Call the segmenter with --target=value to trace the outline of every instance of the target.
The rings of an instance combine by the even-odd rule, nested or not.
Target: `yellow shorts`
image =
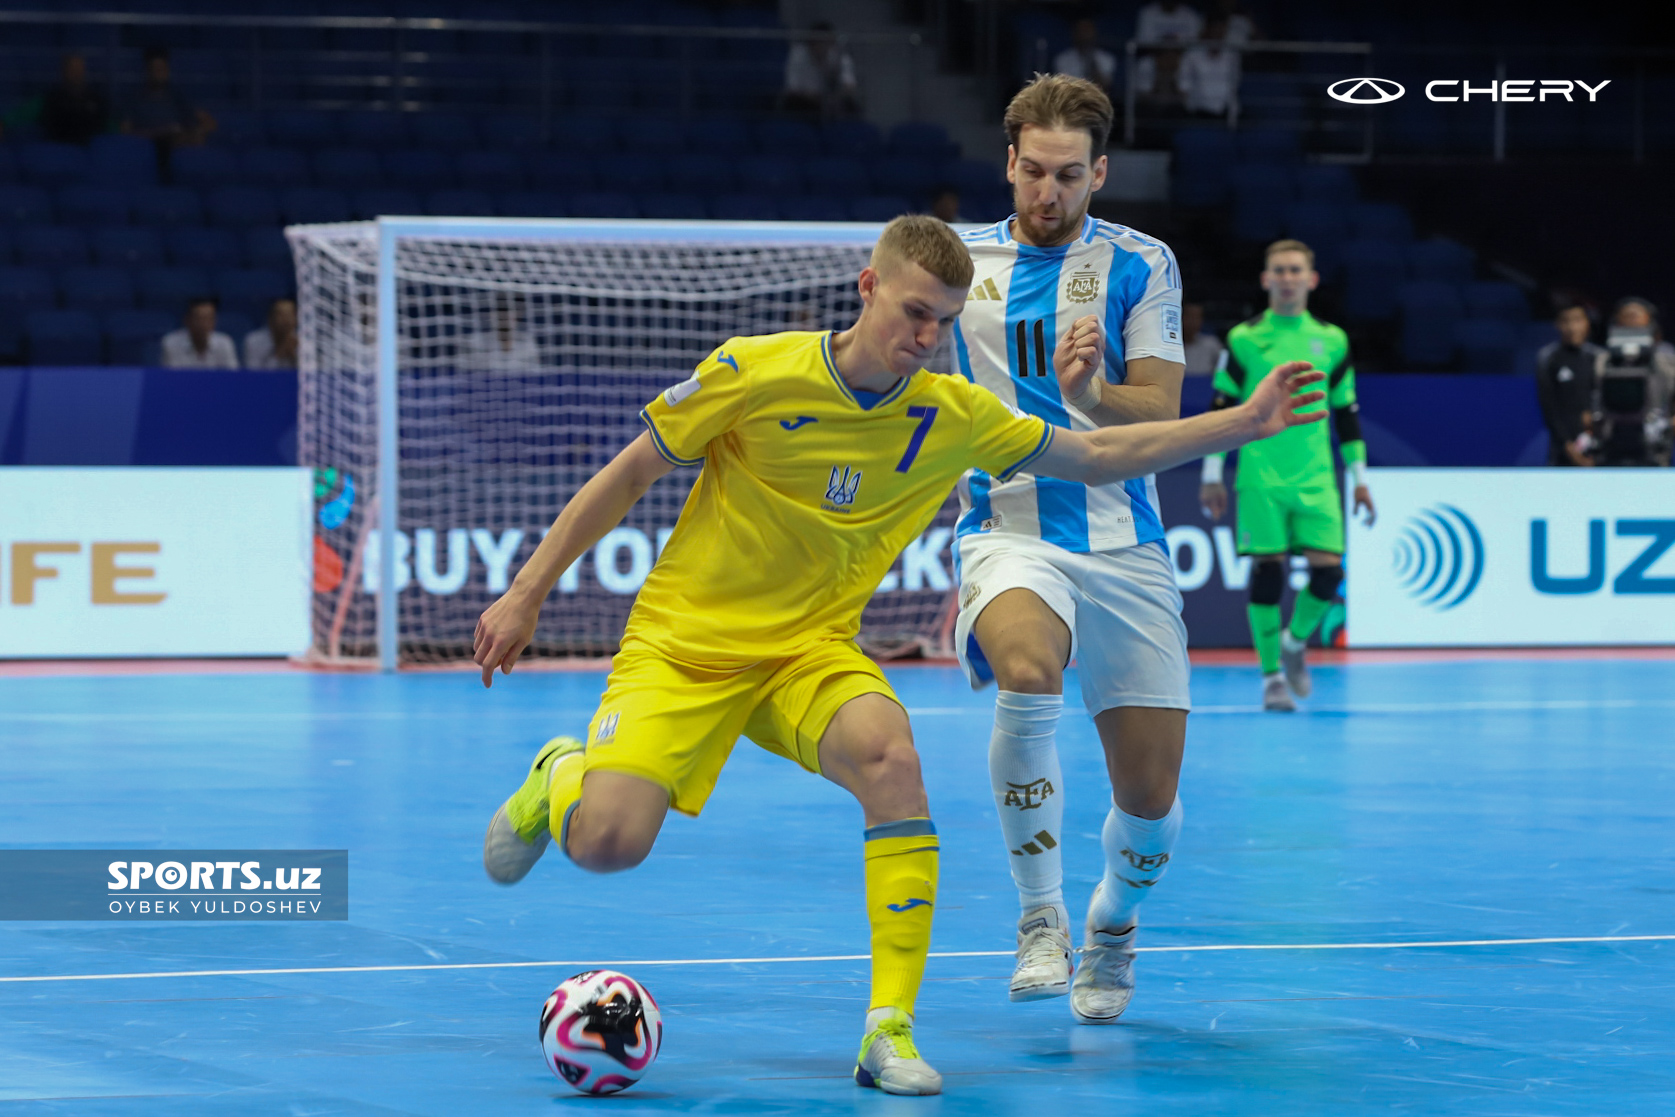
[[[614,659],[607,686],[589,730],[584,771],[607,770],[639,776],[667,789],[673,809],[694,816],[700,812],[740,736],[819,774],[819,741],[841,705],[858,696],[877,693],[899,702],[878,666],[851,642],[827,641],[796,657],[759,663],[742,669],[713,670],[676,662],[638,641],[627,643]]]

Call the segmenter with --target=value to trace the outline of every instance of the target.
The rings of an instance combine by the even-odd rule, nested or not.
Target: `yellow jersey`
[[[927,528],[962,472],[975,466],[1004,481],[1046,452],[1055,432],[1044,420],[1018,413],[987,390],[962,378],[919,370],[882,395],[853,391],[840,376],[831,355],[831,333],[793,332],[731,339],[700,364],[694,376],[660,394],[640,413],[659,452],[674,465],[703,467],[663,552],[640,591],[626,626],[625,639],[642,641],[677,660],[700,665],[729,666],[792,657],[822,641],[854,638],[863,609],[899,553]]]

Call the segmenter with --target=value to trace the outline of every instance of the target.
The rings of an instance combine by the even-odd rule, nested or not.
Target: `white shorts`
[[[1033,537],[997,533],[962,537],[956,545],[961,607],[955,629],[956,652],[974,690],[989,684],[995,677],[972,631],[979,614],[999,594],[1018,587],[1036,593],[1063,621],[1072,635],[1071,657],[1078,663],[1084,702],[1090,715],[1121,706],[1190,709],[1187,633],[1181,617],[1182,599],[1175,582],[1173,564],[1163,544],[1154,542],[1105,552],[1075,553]]]

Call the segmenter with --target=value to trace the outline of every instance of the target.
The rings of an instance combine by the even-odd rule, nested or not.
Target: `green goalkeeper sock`
[[[1247,613],[1254,644],[1263,674],[1271,674],[1280,670],[1280,645],[1281,611],[1279,605],[1248,604]]]
[[[1304,642],[1313,634],[1332,605],[1332,601],[1319,599],[1311,592],[1306,590],[1297,595],[1289,628],[1290,634],[1296,641]]]

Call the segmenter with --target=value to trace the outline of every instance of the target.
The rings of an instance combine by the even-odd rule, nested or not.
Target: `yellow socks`
[[[558,760],[552,772],[548,787],[549,805],[549,830],[561,853],[568,857],[565,847],[567,825],[570,813],[580,801],[585,764],[582,760],[583,753],[578,752]]]
[[[935,903],[939,850],[934,824],[927,818],[910,818],[865,829],[866,904],[871,928],[872,978],[871,1009],[896,1008],[912,1016],[927,957]]]

